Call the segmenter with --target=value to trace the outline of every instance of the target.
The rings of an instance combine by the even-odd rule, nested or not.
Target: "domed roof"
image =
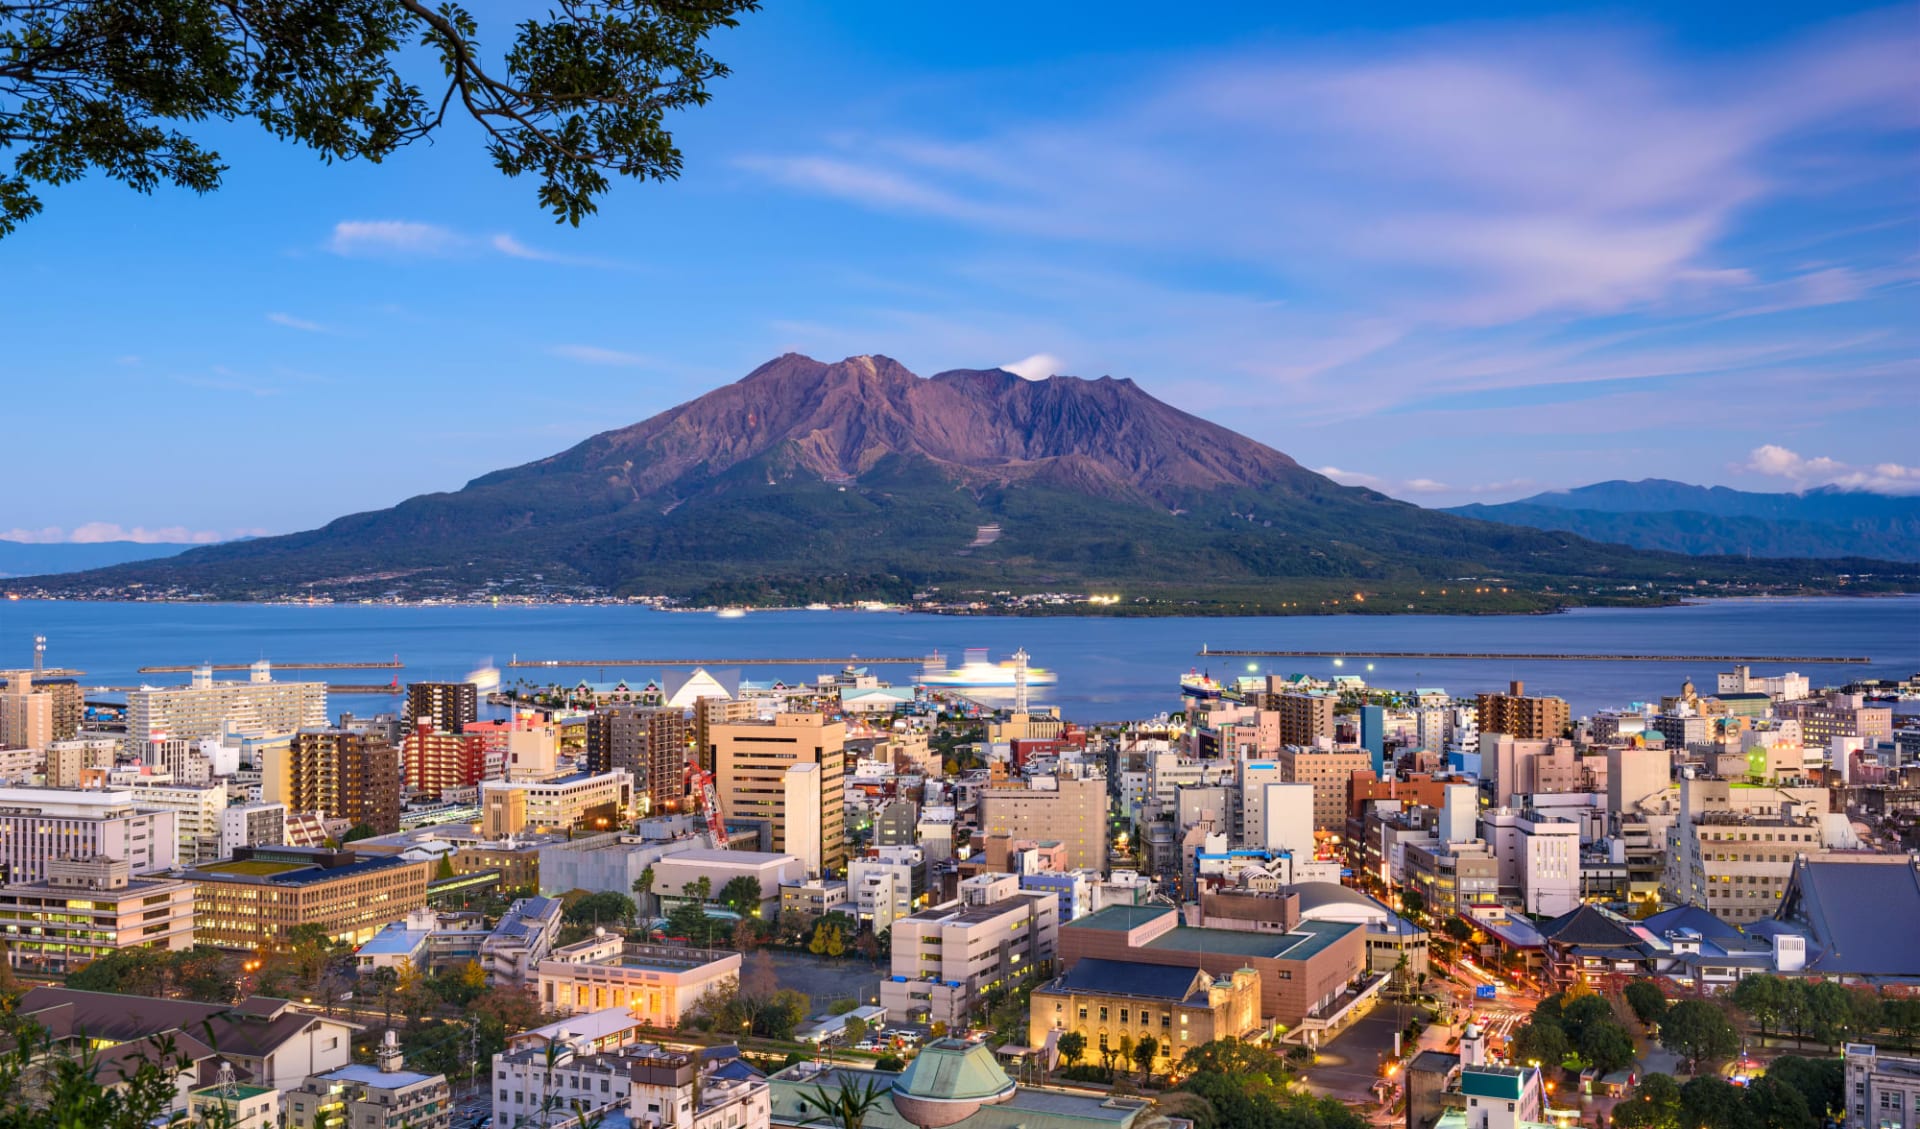
[[[987,1046],[953,1038],[943,1038],[926,1044],[893,1086],[894,1108],[902,1117],[922,1129],[941,1129],[969,1118],[983,1106],[1006,1101],[1014,1095],[1016,1087]]]

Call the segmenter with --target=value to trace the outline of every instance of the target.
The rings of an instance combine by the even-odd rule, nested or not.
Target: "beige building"
[[[578,827],[597,832],[617,828],[626,820],[633,801],[633,782],[631,774],[618,769],[602,774],[581,773],[549,780],[485,781],[480,786],[484,833],[492,840],[525,833],[564,832]]]
[[[49,788],[74,788],[80,786],[81,774],[86,769],[110,769],[114,766],[118,741],[112,738],[79,738],[52,742],[46,750],[46,783]]]
[[[1334,736],[1336,699],[1332,696],[1297,692],[1275,692],[1271,691],[1262,698],[1261,705],[1279,714],[1279,728],[1277,738],[1279,745],[1311,746],[1323,738],[1330,739]],[[1276,680],[1270,679],[1270,687]]]
[[[892,1016],[919,1017],[928,1022],[958,1023],[968,1018],[988,990],[1022,982],[1038,974],[1055,958],[1059,929],[1059,905],[1056,891],[1021,891],[1018,876],[981,874],[962,881],[960,901],[917,912],[892,923],[891,976],[881,983],[881,1003]]]
[[[1679,818],[1668,828],[1663,891],[1674,902],[1698,906],[1739,927],[1774,916],[1786,891],[1797,855],[1818,855],[1823,850],[1822,821],[1827,812],[1828,792],[1823,788],[1789,788],[1686,776],[1680,782]]]
[[[40,882],[0,887],[0,937],[12,968],[39,973],[64,973],[115,950],[139,947],[176,951],[190,948],[194,940],[194,887],[183,881],[160,878],[134,878],[126,861],[99,856],[91,858],[48,862],[46,879]]]
[[[1068,869],[1090,869],[1104,875],[1108,864],[1107,828],[1109,805],[1106,778],[1091,774],[1083,776],[1061,775],[1035,777],[1025,782],[991,786],[982,791],[980,801],[980,832],[986,836],[1009,836],[1012,840],[1057,841],[1066,849]]]
[[[126,750],[137,753],[153,739],[217,737],[228,731],[243,737],[281,736],[308,728],[321,728],[327,724],[327,688],[324,682],[273,682],[269,662],[254,663],[248,681],[215,681],[210,667],[196,669],[188,686],[145,687],[128,693]]]
[[[234,858],[180,873],[194,886],[196,937],[203,944],[238,950],[259,950],[285,944],[293,926],[317,923],[334,939],[357,945],[370,939],[388,924],[425,905],[432,864],[391,857],[362,857],[351,851],[283,846],[241,848]]]
[[[709,744],[702,754],[712,761],[721,810],[728,819],[765,820],[772,829],[771,851],[798,856],[808,863],[811,874],[838,873],[846,864],[844,818],[845,724],[816,713],[782,713],[768,720],[711,721],[706,727]]]
[[[223,814],[230,804],[225,784],[149,784],[135,783],[128,786],[135,803],[142,807],[174,811],[175,815],[176,856],[179,865],[190,866],[224,857],[222,849]]]
[[[634,1019],[657,1028],[674,1028],[708,990],[738,980],[742,959],[738,952],[694,949],[681,945],[632,944],[617,932],[605,933],[556,949],[537,965],[537,995],[542,1011],[571,1014],[624,1007]]]
[[[1077,961],[1070,970],[1031,992],[1028,1046],[1046,1047],[1060,1035],[1072,1031],[1084,1037],[1087,1049],[1081,1061],[1100,1064],[1110,1049],[1127,1068],[1134,1068],[1130,1048],[1151,1036],[1159,1049],[1151,1068],[1156,1074],[1170,1070],[1189,1049],[1217,1039],[1246,1039],[1262,1033],[1260,973],[1247,966],[1220,977],[1194,967],[1087,958]]]
[[[56,739],[54,694],[42,688],[35,688],[30,672],[14,671],[6,673],[6,686],[0,693],[0,748],[44,750]]]
[[[1873,1044],[1847,1044],[1844,1049],[1846,1115],[1844,1129],[1911,1129],[1920,1124],[1920,1058],[1883,1052]]]
[[[378,1065],[352,1064],[312,1076],[286,1096],[286,1129],[448,1129],[452,1112],[449,1086],[444,1075],[405,1071],[395,1033],[389,1030],[377,1052]]]
[[[1328,749],[1290,745],[1280,750],[1276,758],[1285,782],[1310,784],[1313,790],[1314,828],[1343,835],[1346,827],[1350,783],[1356,771],[1372,769],[1371,753],[1364,748]]]

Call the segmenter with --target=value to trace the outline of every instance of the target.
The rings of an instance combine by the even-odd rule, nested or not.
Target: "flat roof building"
[[[194,940],[194,898],[191,884],[166,878],[133,878],[127,862],[102,856],[88,859],[56,859],[47,863],[47,878],[40,882],[0,887],[0,942],[4,942],[9,963],[16,970],[62,974],[118,949],[145,947],[174,952],[192,947]]]
[[[365,857],[348,850],[279,846],[243,847],[234,858],[182,872],[177,876],[195,885],[196,938],[202,943],[221,948],[255,950],[286,944],[290,930],[301,924],[318,924],[330,938],[357,945],[366,942],[390,923],[425,905],[431,864],[392,857]]]
[[[605,933],[556,949],[537,965],[537,997],[543,1010],[567,1014],[625,1007],[634,1018],[656,1028],[673,1028],[691,1011],[705,992],[725,982],[737,982],[742,958],[738,952],[696,949],[675,945],[632,944],[617,933]]]

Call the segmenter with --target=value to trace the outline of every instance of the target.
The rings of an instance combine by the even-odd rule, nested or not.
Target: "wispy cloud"
[[[266,320],[277,325],[309,333],[328,333],[328,328],[318,323],[282,312],[274,312],[266,314]]]
[[[336,223],[326,245],[329,251],[346,257],[430,258],[444,257],[462,252],[470,246],[470,240],[449,228],[431,223],[395,220],[355,220]]]
[[[1807,457],[1783,446],[1767,444],[1754,449],[1741,469],[1764,476],[1787,479],[1798,489],[1820,486],[1833,486],[1841,489],[1893,494],[1920,494],[1920,467],[1884,462],[1868,466],[1857,466],[1826,456]]]
[[[563,344],[550,347],[547,351],[553,356],[585,364],[608,366],[639,367],[654,364],[653,360],[641,354],[584,344]]]
[[[31,529],[18,528],[0,531],[0,540],[34,543],[71,543],[82,544],[127,541],[141,543],[213,543],[242,537],[263,535],[266,531],[257,529],[238,530],[226,533],[178,525],[159,527],[134,526],[127,527],[117,523],[96,521],[85,523],[70,530],[53,526]]]

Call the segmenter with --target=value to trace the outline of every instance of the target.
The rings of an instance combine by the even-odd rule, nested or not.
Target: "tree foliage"
[[[1682,1000],[1671,1007],[1662,1023],[1660,1037],[1661,1045],[1685,1059],[1694,1070],[1711,1061],[1729,1056],[1739,1047],[1738,1035],[1719,1006],[1702,1000]]]
[[[511,178],[529,174],[538,181],[537,200],[559,222],[578,224],[610,187],[610,175],[656,181],[678,176],[683,158],[665,124],[669,114],[708,102],[708,83],[729,73],[703,46],[708,36],[757,6],[757,0],[572,0],[515,26],[504,52],[484,52],[479,22],[462,5],[414,0],[252,0],[240,4],[211,0],[0,0],[0,151],[14,151],[11,170],[0,168],[0,237],[43,208],[37,187],[69,183],[95,170],[145,193],[165,184],[205,193],[218,187],[228,165],[190,127],[211,121],[254,121],[274,138],[311,148],[325,161],[382,161],[403,147],[436,135],[453,115],[477,122],[494,167]]]
[[[1645,979],[1636,979],[1627,985],[1624,991],[1625,1003],[1642,1024],[1650,1027],[1658,1023],[1664,1015],[1668,1005],[1665,994],[1655,982]]]
[[[719,897],[721,904],[744,918],[753,916],[760,910],[763,899],[762,887],[758,879],[750,875],[740,875],[728,881],[721,889]]]
[[[234,1003],[239,991],[230,956],[212,948],[197,946],[191,949],[173,952],[150,948],[133,948],[111,951],[68,974],[66,986],[80,990],[160,998],[176,997],[210,1003]]]
[[[572,924],[597,925],[622,925],[632,921],[637,912],[633,899],[616,891],[603,891],[587,894],[568,903],[563,910],[563,920]]]

